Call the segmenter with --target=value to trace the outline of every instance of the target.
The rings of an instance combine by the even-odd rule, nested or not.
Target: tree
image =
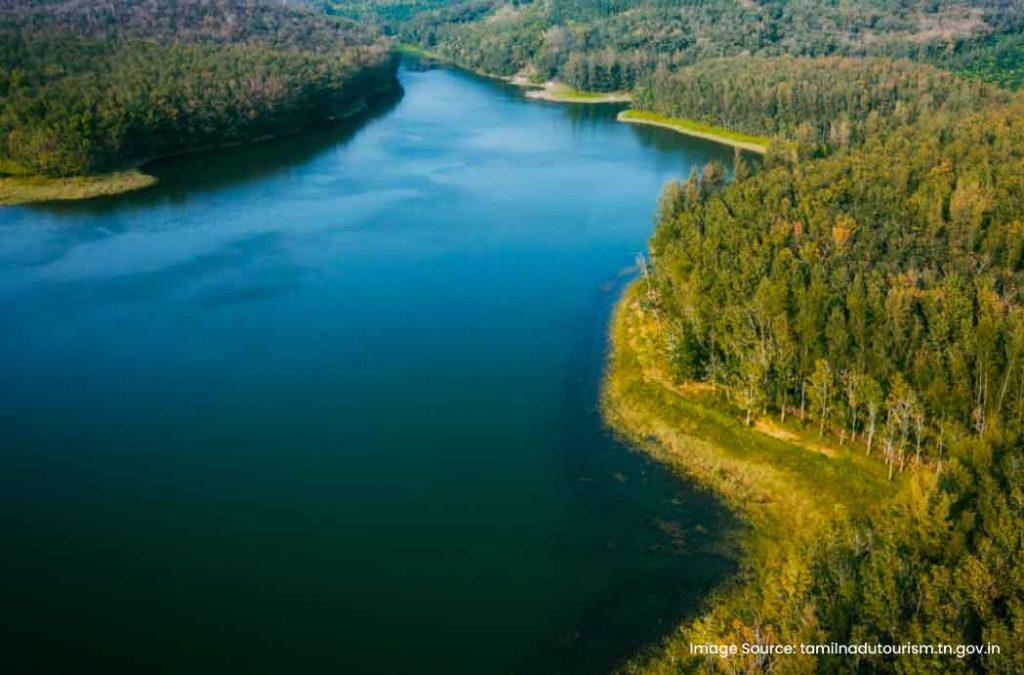
[[[831,367],[825,359],[818,359],[815,363],[815,368],[810,377],[808,391],[812,408],[819,419],[819,436],[823,435],[825,425],[828,423],[833,404],[834,375]]]
[[[875,379],[870,376],[864,375],[858,379],[859,392],[858,397],[863,403],[866,413],[866,431],[867,435],[866,448],[866,454],[870,455],[876,431],[878,416],[884,401],[882,389]]]

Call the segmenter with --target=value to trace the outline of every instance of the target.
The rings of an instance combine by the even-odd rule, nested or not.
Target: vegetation
[[[61,178],[51,178],[39,176],[17,176],[0,178],[0,204],[12,205],[61,200],[86,199],[122,193],[144,188],[154,184],[157,179],[139,171],[133,170],[98,175]]]
[[[734,132],[726,128],[702,123],[695,120],[673,117],[642,110],[625,110],[618,115],[619,121],[657,126],[674,130],[684,134],[716,141],[728,145],[758,153],[765,153],[770,142],[769,138]]]
[[[446,58],[475,70],[507,76],[523,71],[535,71],[542,80],[557,79],[583,91],[613,91],[630,89],[662,67],[673,70],[709,59],[732,56],[816,56],[837,55],[895,57],[945,63],[956,54],[962,69],[989,36],[1015,33],[1024,25],[1024,9],[1019,4],[988,0],[949,0],[890,3],[867,0],[840,2],[765,0],[756,3],[733,0],[678,1],[658,0],[552,0],[545,2],[482,0],[443,2],[436,0],[368,0],[362,3],[333,0],[328,4],[338,13],[361,18],[375,17],[387,31],[442,54]]]
[[[628,671],[671,671],[682,662],[698,666],[688,652],[689,641],[711,644],[753,642],[747,634],[726,632],[717,634],[710,628],[719,623],[724,630],[733,630],[734,617],[748,617],[747,610],[759,611],[759,596],[778,586],[781,593],[793,592],[793,580],[783,574],[783,568],[801,564],[801,557],[835,519],[846,521],[895,496],[899,482],[889,482],[883,466],[867,457],[861,447],[818,436],[816,428],[809,432],[793,424],[763,420],[753,429],[737,420],[738,412],[723,396],[723,391],[705,383],[674,381],[664,339],[664,322],[651,302],[650,287],[642,280],[628,289],[616,310],[611,329],[612,348],[603,399],[605,413],[612,425],[658,459],[714,488],[751,525],[740,537],[746,560],[739,578],[716,595],[709,604],[711,610],[702,620],[684,627],[683,639],[669,639],[662,648],[635,660]],[[732,662],[733,670],[743,670]]]
[[[1024,544],[1022,445],[1024,410],[1024,102],[1008,90],[1019,86],[1024,7],[986,0],[919,3],[593,0],[511,3],[482,1],[406,6],[402,21],[380,20],[386,30],[476,70],[563,83],[586,91],[632,90],[634,109],[623,117],[768,146],[763,162],[752,167],[738,153],[731,184],[725,167],[713,163],[684,181],[667,186],[659,206],[649,263],[617,311],[604,408],[613,423],[646,449],[720,491],[750,523],[742,577],[711,599],[703,615],[629,667],[645,671],[1024,671],[1024,580],[1014,566]],[[1000,645],[1000,654],[873,656],[828,655],[703,657],[690,653],[689,644],[767,644],[828,643]],[[361,9],[380,17],[389,0]]]
[[[111,171],[152,157],[202,147],[243,142],[300,128],[316,121],[347,114],[381,89],[393,87],[395,65],[385,48],[363,29],[299,9],[230,0],[204,3],[178,2],[145,3],[113,2],[97,6],[83,1],[56,3],[40,0],[10,6],[0,23],[0,172],[9,176],[69,177]],[[20,187],[47,185],[46,195],[59,185],[85,185],[22,180]],[[120,180],[103,182],[108,186],[140,183]]]
[[[765,150],[764,160],[752,167],[739,152],[732,174],[715,162],[664,189],[643,275],[623,299],[615,318],[605,409],[618,428],[654,453],[720,491],[748,521],[744,575],[712,598],[703,615],[631,667],[638,670],[1024,672],[1024,579],[1018,564],[1024,549],[1024,99],[1008,89],[1020,85],[1024,5],[994,0],[875,1],[590,0],[508,3],[495,0],[332,0],[331,12],[376,22],[383,31],[419,49],[475,70],[528,81],[559,80],[563,95],[632,90],[635,108],[623,117]],[[148,156],[206,144],[247,140],[333,116],[392,80],[394,65],[372,32],[342,18],[314,17],[301,8],[226,0],[160,3],[2,0],[0,166],[6,174],[66,175],[100,171]],[[760,655],[705,661],[687,648],[691,644],[882,643],[1000,645],[1001,654],[882,656]]]
[[[750,525],[741,542],[746,552],[742,574],[711,598],[703,615],[627,665],[626,672],[841,672],[862,670],[912,672],[1020,672],[1020,616],[1016,600],[1023,590],[1013,561],[1020,555],[1021,468],[1008,452],[995,464],[977,439],[957,439],[955,464],[920,466],[890,482],[884,465],[865,454],[866,438],[844,438],[840,429],[821,437],[817,423],[762,418],[750,429],[727,390],[700,383],[674,381],[664,315],[643,279],[627,291],[612,322],[612,352],[604,395],[605,410],[611,423],[660,460],[716,489]],[[690,644],[821,644],[830,642],[846,644],[999,644],[1003,653],[963,659],[932,654],[892,657],[737,656],[726,659],[691,654]]]
[[[973,78],[999,85],[1009,89],[1020,89],[1024,84],[1024,36],[1020,33],[1006,33],[991,36],[984,39],[961,44],[949,54],[944,55],[936,59],[937,64],[967,78]]]
[[[1024,231],[1024,149],[1024,102],[1006,94],[949,79],[914,76],[919,96],[901,96],[900,77],[868,81],[849,109],[866,103],[876,123],[841,143],[822,135],[771,150],[756,172],[740,163],[730,185],[724,168],[713,163],[681,183],[666,186],[643,280],[626,302],[649,323],[646,348],[617,331],[608,395],[611,417],[636,437],[656,436],[686,469],[732,497],[742,511],[779,501],[786,519],[782,529],[769,517],[750,517],[758,533],[776,544],[767,560],[752,555],[745,583],[721,593],[702,618],[640,668],[658,670],[693,662],[688,643],[997,643],[1003,651],[959,660],[932,654],[885,658],[813,656],[739,659],[728,667],[742,672],[780,667],[827,672],[868,667],[916,672],[987,670],[1018,672],[1023,665],[1024,587],[1012,563],[1024,541],[1021,458],[1024,411]],[[846,462],[849,448],[884,467],[884,478],[906,484],[896,497],[848,505],[858,493],[829,477],[810,475],[821,458],[809,458],[810,469],[794,470],[789,452],[764,453],[749,467],[750,440],[740,443],[699,422],[708,414],[675,394],[712,389],[745,425],[783,429],[796,419],[802,434],[820,435],[832,462]],[[821,64],[822,69],[791,67],[782,84],[797,92],[830,77],[842,94],[846,65]],[[780,114],[777,128],[784,132],[800,119],[820,119],[834,104],[827,95],[792,96],[792,123]],[[843,510],[820,524],[803,517],[812,507],[789,503],[804,491],[823,493]],[[761,98],[758,87],[740,87],[725,99],[738,115]],[[630,376],[629,349],[649,363]],[[751,60],[751,84],[761,77],[764,64]],[[781,532],[789,532],[797,544],[777,541]]]
[[[526,96],[532,98],[558,102],[575,103],[619,103],[631,101],[630,93],[625,92],[586,92],[577,90],[561,83],[549,81],[545,83],[539,88],[530,89]]]
[[[960,79],[932,67],[906,61],[835,57],[801,58],[718,58],[673,71],[662,68],[636,94],[633,105],[659,114],[692,119],[700,123],[771,137],[798,141],[805,152],[820,154],[835,148],[855,146],[893,126],[912,124],[933,116],[966,113],[986,105],[1007,102],[1011,97],[999,89]]]

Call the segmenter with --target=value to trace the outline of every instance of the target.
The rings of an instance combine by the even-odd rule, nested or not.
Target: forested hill
[[[1,0],[0,17],[0,174],[63,176],[87,174],[118,168],[139,159],[210,145],[239,142],[297,129],[319,120],[344,115],[363,105],[365,99],[395,86],[395,63],[379,35],[372,29],[298,5],[242,0],[174,0],[89,2],[85,0]]]
[[[1018,68],[1024,54],[1019,42],[1002,39],[1019,31],[1024,23],[1024,4],[999,0],[943,0],[887,2],[876,0],[851,0],[843,2],[812,0],[550,0],[543,2],[503,2],[499,0],[468,0],[440,3],[434,0],[329,0],[336,12],[359,17],[373,16],[402,39],[430,49],[471,68],[508,76],[526,70],[541,79],[556,78],[580,89],[598,91],[630,88],[661,65],[676,68],[712,58],[731,56],[806,56],[845,55],[913,58],[996,78],[991,59],[999,58],[1003,74],[1009,61]]]
[[[17,31],[36,35],[48,31],[62,31],[85,37],[103,40],[113,38],[136,37],[162,41],[223,43],[228,44],[254,44],[281,49],[329,52],[348,47],[374,45],[380,41],[376,31],[357,22],[334,19],[298,1],[264,0],[75,0],[0,0],[0,28],[9,32]]]

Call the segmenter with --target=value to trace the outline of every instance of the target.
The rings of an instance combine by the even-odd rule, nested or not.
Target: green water
[[[601,672],[669,629],[734,568],[722,535],[732,522],[714,499],[665,473],[609,436],[595,410],[610,310],[647,238],[660,185],[713,158],[730,160],[729,150],[662,130],[615,123],[616,108],[527,102],[518,90],[456,72],[402,70],[404,96],[347,125],[254,146],[170,160],[150,167],[162,182],[151,190],[95,202],[0,210],[0,534],[3,544],[0,604],[4,609],[4,672],[524,672]]]

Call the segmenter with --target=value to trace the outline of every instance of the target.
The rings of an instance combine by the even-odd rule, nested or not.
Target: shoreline
[[[369,109],[373,101],[400,91],[401,85],[397,77],[389,85],[361,96],[339,114],[326,117],[316,123],[272,134],[265,134],[251,139],[179,149],[135,160],[127,163],[118,170],[96,174],[61,177],[50,177],[30,174],[22,175],[0,176],[0,207],[75,201],[120,195],[152,187],[158,183],[159,179],[141,170],[148,164],[161,160],[256,144],[295,135],[308,130],[319,124],[332,124],[356,117]]]
[[[63,201],[76,201],[127,193],[147,188],[158,183],[158,179],[135,168],[93,175],[64,177],[26,176],[14,176],[0,177],[0,206],[14,206]]]
[[[591,104],[606,103],[628,103],[632,101],[632,96],[627,92],[588,92],[577,90],[565,84],[551,80],[540,86],[528,83],[521,84],[513,78],[512,83],[517,85],[530,88],[525,95],[529,99],[563,103]]]
[[[707,140],[763,155],[767,152],[772,139],[735,133],[723,128],[718,128],[689,119],[668,117],[655,113],[633,109],[629,109],[619,113],[616,119],[620,122],[658,127],[668,129],[683,134]]]
[[[494,74],[468,67],[432,51],[402,42],[395,47],[396,51],[406,56],[428,60],[446,67],[452,67],[481,77],[506,83],[526,90],[525,97],[529,99],[560,103],[597,104],[608,103],[628,103],[632,101],[632,95],[627,91],[605,92],[591,92],[578,90],[566,84],[553,80],[540,83],[531,80],[523,73],[507,76]]]
[[[705,598],[695,618],[669,629],[663,639],[634,657],[625,672],[675,672],[682,664],[698,669],[709,664],[689,651],[690,643],[713,644],[738,641],[738,633],[761,620],[749,609],[790,570],[806,565],[806,556],[821,535],[898,494],[906,481],[888,482],[883,465],[865,456],[859,442],[840,447],[791,421],[785,425],[764,416],[755,427],[747,427],[712,386],[705,383],[673,383],[668,372],[661,319],[645,308],[638,282],[631,283],[615,306],[609,330],[609,347],[606,371],[601,393],[601,412],[609,427],[639,451],[715,493],[735,515],[742,528],[738,534],[739,573]],[[808,665],[787,660],[787,666]]]

